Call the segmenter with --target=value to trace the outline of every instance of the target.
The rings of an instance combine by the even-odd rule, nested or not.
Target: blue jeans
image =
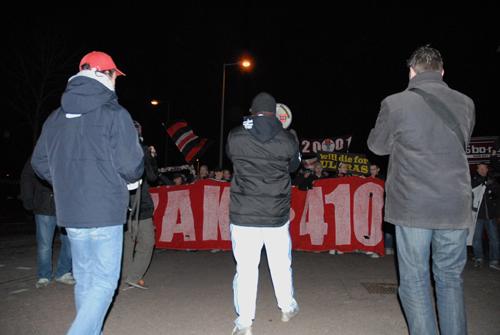
[[[77,314],[68,332],[72,335],[100,335],[106,313],[112,301],[117,285],[120,273],[123,241],[123,224],[108,227],[92,228],[67,228],[68,236],[71,242],[71,247],[73,255],[73,273],[76,281],[75,290],[75,302]]]
[[[467,333],[466,319],[464,301],[462,273],[467,260],[466,247],[467,229],[448,230],[442,229],[424,229],[396,226],[397,249],[400,278],[399,294],[408,324],[410,334],[434,335],[439,333],[432,301],[431,285],[429,264],[432,248],[432,271],[435,283],[436,298],[440,335],[446,335],[451,334],[458,335]]]
[[[45,278],[50,280],[52,277],[52,259],[54,234],[57,227],[57,223],[56,216],[51,216],[35,214],[37,246],[37,274],[38,278]],[[71,272],[72,264],[70,244],[67,235],[60,233],[61,246],[59,254],[55,277],[60,277],[66,273]]]
[[[497,226],[495,219],[488,220],[484,219],[477,219],[474,233],[473,242],[473,248],[474,258],[477,260],[481,260],[484,258],[483,249],[483,232],[485,228],[487,232],[489,245],[489,258],[490,264],[498,264],[499,260],[500,247],[499,242],[499,234]]]

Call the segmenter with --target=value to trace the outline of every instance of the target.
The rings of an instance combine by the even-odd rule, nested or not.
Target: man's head
[[[322,174],[323,168],[321,164],[321,162],[316,162],[314,165],[313,170],[315,175],[316,174],[317,176],[321,176]]]
[[[176,186],[184,184],[184,177],[181,173],[178,173],[174,174],[172,179],[174,184]]]
[[[338,173],[341,174],[347,174],[348,170],[347,171],[347,167],[344,163],[340,162],[338,164]]]
[[[380,168],[375,164],[371,164],[369,170],[370,172],[370,176],[373,177],[377,177],[380,171]]]
[[[109,55],[103,52],[97,51],[92,51],[84,56],[81,60],[79,66],[79,70],[88,70],[93,69],[99,72],[106,74],[115,85],[116,76],[126,75],[118,69],[113,60]]]
[[[230,170],[228,169],[224,169],[223,172],[223,176],[225,180],[231,180],[232,176],[232,174]]]
[[[216,167],[218,168],[214,169],[214,179],[218,180],[222,180],[223,178],[223,169],[220,167]]]
[[[133,121],[134,127],[135,127],[138,134],[139,139],[141,143],[145,140],[144,139],[142,135],[142,127],[140,123],[138,121],[134,120]]]
[[[410,70],[410,79],[416,75],[425,72],[437,72],[444,75],[443,62],[440,52],[437,50],[427,45],[418,48],[414,51],[409,59],[408,58],[407,64]]]
[[[269,94],[265,92],[260,92],[262,93],[257,94],[252,101],[252,106],[251,104],[250,112],[254,115],[260,115],[258,114],[273,116],[275,117],[276,113],[276,101],[274,97]]]
[[[477,166],[476,170],[478,174],[484,177],[486,177],[488,173],[489,169],[488,170],[488,165],[485,163],[479,163]]]
[[[207,165],[201,165],[199,169],[199,176],[202,178],[207,178],[209,175],[209,170]]]
[[[139,121],[133,120],[134,127],[135,127],[139,137],[142,141],[142,127],[140,123],[138,122]]]

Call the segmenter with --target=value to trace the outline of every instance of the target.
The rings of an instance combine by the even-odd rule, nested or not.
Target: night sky
[[[76,10],[66,14],[30,16],[15,15],[4,18],[1,32],[4,48],[1,56],[3,84],[0,119],[1,173],[17,176],[32,148],[35,122],[26,121],[39,98],[35,99],[43,82],[46,96],[39,108],[41,122],[58,104],[68,78],[76,72],[81,57],[89,51],[98,50],[109,53],[126,76],[117,81],[117,92],[120,103],[143,125],[145,142],[156,146],[163,164],[168,149],[168,165],[182,164],[182,158],[173,144],[166,137],[162,122],[181,118],[187,120],[197,135],[214,140],[213,144],[202,160],[213,167],[217,164],[223,63],[237,62],[242,55],[250,55],[256,64],[251,72],[243,73],[236,67],[227,67],[225,134],[247,113],[252,97],[261,91],[268,91],[293,111],[293,127],[301,138],[318,138],[346,135],[354,135],[350,152],[367,152],[366,139],[376,119],[381,101],[385,96],[405,89],[408,81],[408,71],[405,62],[415,48],[428,43],[440,50],[444,58],[445,80],[451,87],[465,93],[475,101],[477,114],[474,136],[500,135],[500,127],[491,120],[500,109],[500,32],[498,14],[500,10],[493,4],[480,4],[464,7],[431,5],[427,2],[413,2],[411,7],[392,7],[371,1],[354,3],[347,8],[340,2],[331,2],[330,6],[263,7],[247,2],[239,6],[219,8],[192,4],[184,8],[143,8],[139,6],[122,6],[129,14],[117,14],[110,10],[94,13],[78,14]],[[153,97],[163,102],[156,108],[148,103]],[[369,155],[371,159],[384,165],[384,159]],[[42,59],[55,59],[54,63],[41,63]],[[44,78],[44,71],[48,66],[50,70]]]

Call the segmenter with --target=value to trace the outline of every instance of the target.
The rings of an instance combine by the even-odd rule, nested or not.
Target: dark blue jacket
[[[126,185],[141,178],[143,171],[143,151],[139,143],[136,131],[129,113],[119,104],[115,93],[95,79],[83,76],[76,76],[70,80],[61,100],[61,107],[53,112],[44,123],[42,133],[36,145],[31,162],[36,174],[53,184],[58,222],[60,226],[76,228],[100,227],[124,224],[126,220],[127,208],[129,201],[129,194]]]

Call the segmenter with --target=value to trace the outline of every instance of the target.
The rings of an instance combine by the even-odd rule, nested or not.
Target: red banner
[[[382,213],[384,201],[384,185],[382,180],[371,178],[349,177],[345,178],[325,179],[315,181],[314,188],[306,192],[292,188],[291,220],[290,231],[294,250],[324,251],[335,250],[350,252],[357,250],[372,251],[380,254],[384,253],[382,226],[383,217]],[[155,206],[154,219],[156,227],[156,247],[172,249],[197,249],[201,250],[214,249],[231,249],[229,222],[229,201],[230,183],[205,180],[188,185],[176,186],[164,186],[150,189]]]

